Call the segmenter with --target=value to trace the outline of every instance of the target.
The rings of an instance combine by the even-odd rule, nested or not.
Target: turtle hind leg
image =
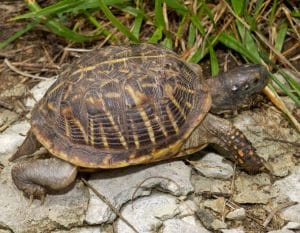
[[[45,159],[33,160],[20,163],[16,164],[12,169],[12,177],[15,184],[19,190],[22,190],[27,197],[43,200],[46,194],[50,191],[58,191],[63,190],[71,185],[75,180],[77,173],[77,167],[72,165],[69,163],[56,158]]]
[[[220,118],[211,114],[208,114],[203,123],[203,126],[210,136],[209,138],[209,142],[214,145],[218,151],[221,147],[221,151],[230,156],[235,161],[245,170],[250,173],[256,173],[266,168],[263,159],[258,156],[256,149],[252,144],[246,137],[239,129],[235,128],[231,122],[225,119]]]
[[[27,134],[26,138],[25,139],[21,145],[17,150],[15,154],[9,159],[9,161],[13,161],[17,159],[26,155],[28,155],[32,154],[36,151],[41,147],[41,145],[36,138],[32,131],[30,130]]]

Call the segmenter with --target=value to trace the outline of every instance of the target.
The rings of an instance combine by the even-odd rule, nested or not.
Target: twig
[[[272,210],[266,219],[263,224],[263,227],[265,227],[265,229],[270,222],[277,212],[281,211],[281,210],[294,205],[297,204],[298,204],[298,202],[292,201],[290,202],[288,202],[278,206],[278,207]]]
[[[39,70],[45,71],[52,70],[58,70],[61,68],[57,65],[49,65],[45,64],[31,63],[12,62],[11,65],[20,67],[24,67],[34,70],[38,69]]]
[[[287,108],[285,105],[285,103],[279,98],[277,93],[272,91],[267,85],[263,90],[264,94],[271,100],[273,104],[287,116],[298,132],[300,132],[300,124],[297,120]]]
[[[134,226],[125,219],[121,214],[118,209],[115,208],[105,196],[101,194],[89,183],[83,178],[81,178],[82,182],[94,192],[96,196],[100,198],[103,202],[109,206],[113,212],[131,228],[134,232],[139,233]]]
[[[92,49],[87,49],[77,48],[68,47],[64,48],[65,51],[76,52],[90,52],[94,50]]]
[[[9,62],[7,58],[5,58],[4,61],[7,66],[13,71],[16,73],[17,73],[23,76],[32,78],[42,80],[48,80],[48,78],[35,75],[32,75],[26,72],[24,72],[20,70],[15,67]]]
[[[169,182],[173,182],[177,187],[179,190],[180,188],[180,187],[176,182],[169,178],[161,176],[151,176],[153,177],[149,177],[145,179],[137,185],[137,187],[133,193],[131,198],[131,202],[134,198],[136,193],[141,186],[147,181],[154,178],[158,178],[168,180]]]

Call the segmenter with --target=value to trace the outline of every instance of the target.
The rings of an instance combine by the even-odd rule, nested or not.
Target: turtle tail
[[[13,161],[24,156],[32,154],[36,151],[41,147],[41,145],[36,138],[32,131],[30,130],[27,134],[27,135],[24,141],[21,145],[17,150],[15,154],[13,154],[9,160],[9,161]]]

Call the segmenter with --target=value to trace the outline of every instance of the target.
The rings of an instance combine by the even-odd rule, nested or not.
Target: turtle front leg
[[[73,183],[76,177],[77,173],[77,167],[70,164],[62,160],[55,158],[51,158],[47,159],[33,160],[16,164],[12,169],[12,177],[15,184],[19,190],[22,190],[27,197],[43,200],[48,191],[57,191],[62,190],[66,188]]]
[[[256,148],[252,144],[240,130],[233,126],[231,122],[225,119],[216,116],[212,114],[208,114],[204,120],[201,129],[202,130],[206,131],[208,143],[215,145],[217,149],[218,149],[230,155],[242,168],[250,173],[256,173],[261,170],[265,168],[269,169],[263,159],[257,155]]]

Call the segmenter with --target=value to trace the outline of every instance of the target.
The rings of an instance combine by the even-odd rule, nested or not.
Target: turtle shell
[[[89,168],[114,168],[166,159],[176,155],[185,141],[206,115],[211,105],[211,99],[208,88],[197,70],[191,65],[182,60],[173,52],[155,45],[139,44],[140,45],[114,46],[97,49],[85,55],[61,74],[57,81],[53,84],[35,108],[32,114],[32,131],[44,147],[49,150],[51,154],[78,166]]]

